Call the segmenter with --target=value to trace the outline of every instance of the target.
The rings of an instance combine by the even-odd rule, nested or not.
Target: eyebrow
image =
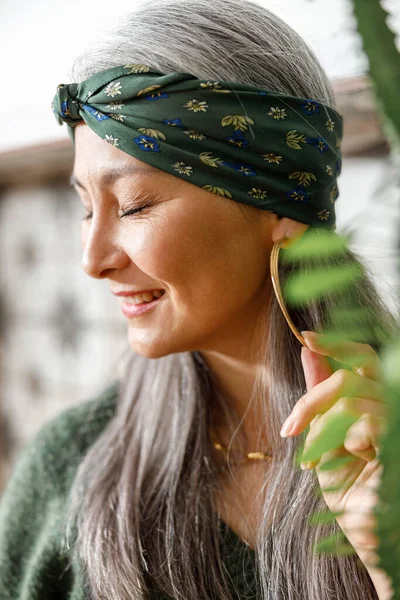
[[[100,185],[101,187],[112,184],[121,177],[128,176],[139,173],[149,174],[153,175],[158,173],[158,170],[149,165],[144,166],[134,165],[120,165],[102,172],[100,179]],[[87,191],[83,184],[78,179],[73,172],[70,176],[69,182],[70,186],[76,186],[86,191]]]

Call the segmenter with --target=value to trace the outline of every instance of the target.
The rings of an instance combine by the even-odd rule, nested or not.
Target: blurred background
[[[68,406],[85,401],[102,390],[115,373],[120,359],[128,351],[126,318],[121,313],[117,299],[110,294],[107,282],[90,279],[81,269],[80,223],[84,210],[68,179],[73,167],[73,151],[66,127],[58,125],[50,108],[58,84],[72,82],[70,70],[76,57],[109,35],[120,19],[133,8],[135,0],[120,0],[114,13],[109,4],[100,0],[95,5],[71,0],[67,3],[51,0],[34,3],[27,0],[4,0],[0,5],[0,36],[3,60],[0,87],[0,492],[20,452],[44,423]],[[336,203],[338,233],[351,232],[352,249],[358,253],[376,281],[383,298],[393,311],[397,312],[398,287],[396,238],[400,222],[400,200],[399,161],[390,153],[367,74],[368,62],[362,50],[349,0],[257,0],[296,29],[315,51],[332,80],[337,94],[338,108],[344,117],[343,166],[339,182],[340,197]],[[400,2],[388,0],[381,3],[390,13],[388,24],[397,35],[396,42],[400,50]]]

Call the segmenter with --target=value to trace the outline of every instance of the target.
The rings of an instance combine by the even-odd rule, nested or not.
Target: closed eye
[[[120,215],[120,217],[136,214],[140,212],[149,206],[151,205],[149,204],[139,207],[135,207],[128,210]],[[92,212],[82,218],[82,220],[89,220],[92,218],[93,214]]]
[[[122,217],[129,215],[136,214],[147,208],[148,205],[146,206],[147,205],[139,207],[133,208],[132,208],[123,213],[121,216]]]

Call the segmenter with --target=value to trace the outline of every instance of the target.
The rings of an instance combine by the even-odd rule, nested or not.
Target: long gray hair
[[[69,521],[78,524],[74,550],[85,570],[94,600],[140,600],[149,597],[149,589],[162,590],[167,595],[180,600],[231,600],[237,597],[226,569],[220,543],[220,523],[214,497],[221,474],[217,467],[209,433],[213,409],[223,414],[245,448],[246,440],[241,436],[240,419],[213,384],[209,370],[198,352],[180,352],[152,360],[132,353],[120,371],[117,412],[85,456],[79,468],[71,494]],[[328,525],[309,525],[309,515],[327,510],[314,470],[302,472],[295,464],[295,454],[306,434],[283,440],[279,436],[281,425],[299,398],[307,392],[300,356],[300,345],[288,327],[272,292],[259,321],[264,337],[260,354],[260,372],[248,407],[264,414],[260,429],[267,427],[274,456],[265,470],[262,489],[267,490],[262,505],[255,555],[256,578],[260,598],[271,600],[376,600],[378,596],[366,569],[357,556],[315,555],[312,546],[323,538],[341,531],[335,520]],[[151,0],[140,3],[133,13],[125,14],[111,40],[76,59],[71,80],[80,82],[101,69],[132,62],[153,65],[162,72],[175,71],[191,72],[202,79],[238,81],[301,97],[316,99],[335,107],[334,95],[329,81],[317,58],[297,33],[268,10],[248,0]],[[329,264],[359,264],[363,274],[351,293],[331,294],[301,310],[291,309],[291,317],[300,330],[320,331],[328,326],[333,308],[347,306],[364,309],[364,325],[370,328],[372,346],[379,352],[381,340],[391,334],[396,320],[381,299],[360,259],[348,247],[344,254],[328,260]],[[281,262],[279,271],[283,283],[294,268]],[[303,273],[324,262],[323,257],[298,267]]]

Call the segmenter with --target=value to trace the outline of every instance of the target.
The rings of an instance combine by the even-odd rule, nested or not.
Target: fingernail
[[[287,437],[291,432],[294,427],[295,421],[293,417],[289,416],[287,420],[284,423],[281,429],[280,434],[281,437]]]
[[[318,344],[319,338],[319,334],[316,333],[311,331],[301,331],[301,335],[302,335],[305,341],[307,347],[310,349],[310,344],[312,345],[314,343]]]
[[[319,336],[320,334],[317,333],[312,331],[301,331],[301,333],[305,338],[309,337],[312,341],[314,339],[316,340]]]

